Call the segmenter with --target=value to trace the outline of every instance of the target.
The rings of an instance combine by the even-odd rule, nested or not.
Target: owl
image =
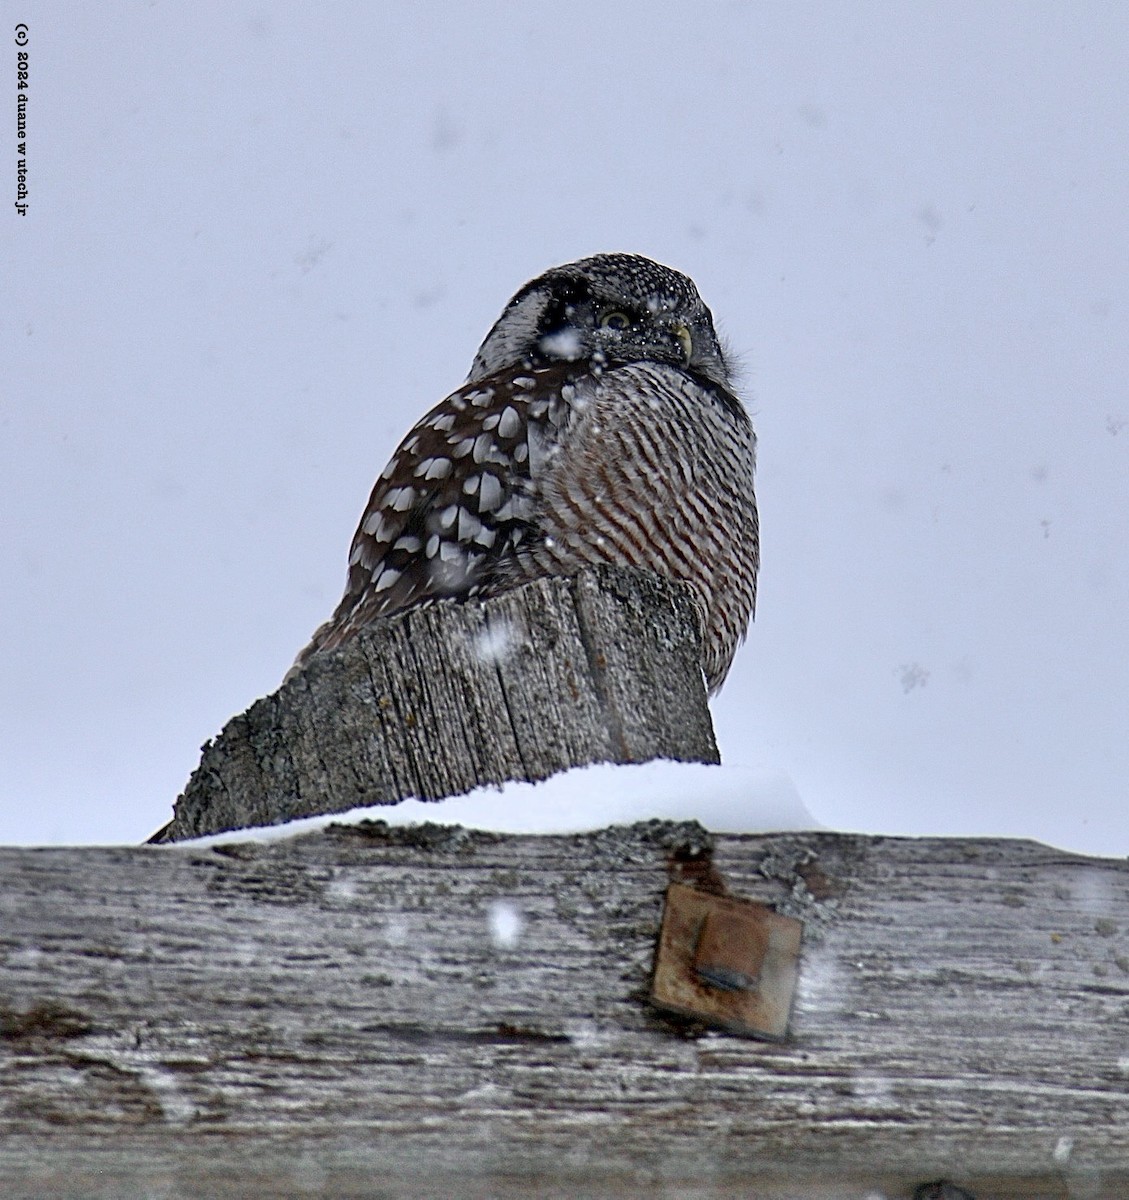
[[[751,421],[734,390],[731,364],[718,339],[710,312],[689,277],[639,255],[600,254],[548,270],[517,291],[481,344],[465,384],[421,418],[401,443],[376,482],[352,543],[344,598],[299,656],[291,674],[321,651],[336,647],[382,616],[443,599],[485,598],[544,576],[570,576],[593,564],[606,563],[646,569],[689,584],[700,617],[703,673],[711,694],[720,689],[753,614],[759,561],[758,515],[754,493],[755,437]]]

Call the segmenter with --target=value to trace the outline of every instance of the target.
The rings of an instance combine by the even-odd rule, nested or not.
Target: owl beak
[[[677,323],[671,326],[671,333],[681,348],[685,364],[689,366],[693,353],[693,339],[689,329],[685,324]]]

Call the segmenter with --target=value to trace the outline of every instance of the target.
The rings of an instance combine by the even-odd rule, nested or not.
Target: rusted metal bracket
[[[741,1035],[779,1041],[786,1037],[798,971],[803,922],[778,913],[764,904],[709,892],[681,883],[671,883],[667,889],[653,977],[651,1002],[659,1008],[692,1017]]]

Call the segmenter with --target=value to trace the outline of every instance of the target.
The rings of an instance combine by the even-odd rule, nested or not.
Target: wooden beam
[[[371,823],[273,843],[135,848],[0,849],[0,1172],[5,1197],[372,1195],[484,1196],[907,1197],[918,1183],[946,1175],[984,1199],[1129,1196],[1129,863],[1080,857],[1028,842],[881,838],[820,833],[713,837],[694,824],[650,823],[573,837],[500,836],[435,825],[403,830]],[[797,1001],[783,1043],[752,1042],[656,1012],[647,1000],[663,893],[671,878],[725,883],[732,894],[770,903],[805,922]]]

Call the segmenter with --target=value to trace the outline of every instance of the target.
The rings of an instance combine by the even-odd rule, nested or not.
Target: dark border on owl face
[[[538,331],[539,338],[554,334],[576,324],[574,315],[577,310],[587,307],[594,313],[598,304],[586,280],[565,276],[554,278],[544,276],[527,290],[532,291],[540,290],[548,292],[549,300],[542,313]]]

